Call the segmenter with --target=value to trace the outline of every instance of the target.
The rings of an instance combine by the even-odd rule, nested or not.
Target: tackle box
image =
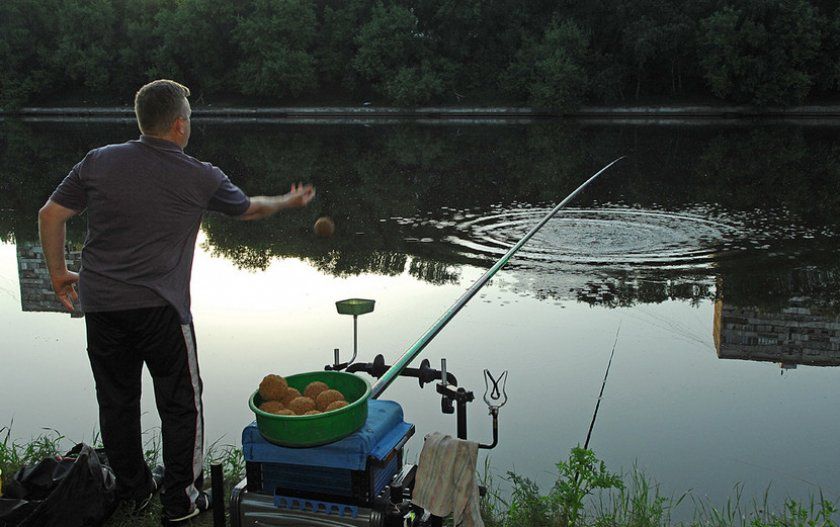
[[[278,446],[266,440],[260,433],[255,422],[248,425],[242,433],[243,452],[246,463],[247,491],[272,495],[278,506],[289,500],[303,499],[334,503],[369,506],[403,466],[402,449],[414,432],[414,425],[404,422],[402,408],[394,401],[368,400],[368,416],[363,426],[356,432],[336,442],[316,447],[296,448]]]

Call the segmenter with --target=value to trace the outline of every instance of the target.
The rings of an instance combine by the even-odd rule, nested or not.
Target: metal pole
[[[458,398],[456,406],[457,416],[457,437],[460,439],[467,440],[467,403],[465,400]],[[461,393],[465,391],[462,387],[457,390]]]
[[[226,527],[224,488],[224,483],[223,468],[221,464],[212,464],[211,469],[212,505],[213,513],[213,527]]]
[[[371,398],[376,399],[395,379],[425,347],[484,285],[492,278],[501,267],[505,265],[514,254],[546,223],[562,208],[605,171],[624,157],[624,155],[605,166],[588,179],[557,205],[533,228],[481,277],[438,319],[432,327],[427,330],[379,380],[371,389]]]

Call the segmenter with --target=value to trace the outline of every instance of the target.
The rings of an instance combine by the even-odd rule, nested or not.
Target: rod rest
[[[400,373],[401,376],[412,377],[418,378],[421,389],[425,384],[440,380],[442,379],[442,371],[431,368],[428,359],[424,359],[419,368],[412,368],[406,367]],[[369,363],[356,363],[348,365],[346,371],[350,373],[360,372],[365,372],[376,378],[380,378],[389,370],[391,366],[386,364],[383,356],[380,354],[375,357],[373,362]],[[457,386],[457,378],[452,374],[448,372],[446,374],[448,384]]]

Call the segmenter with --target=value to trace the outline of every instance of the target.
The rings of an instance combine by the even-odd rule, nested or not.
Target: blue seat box
[[[254,421],[244,429],[242,437],[243,452],[246,463],[247,487],[248,491],[284,496],[363,505],[369,505],[402,466],[402,448],[414,432],[414,425],[404,422],[402,408],[394,401],[369,400],[367,420],[360,430],[334,443],[310,448],[292,448],[275,445],[263,438]]]

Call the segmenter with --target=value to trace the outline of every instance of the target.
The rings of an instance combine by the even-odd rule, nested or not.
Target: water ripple
[[[518,267],[555,268],[557,264],[614,268],[633,267],[637,268],[700,269],[749,254],[772,256],[780,243],[835,235],[828,232],[816,232],[797,224],[783,211],[755,211],[733,214],[700,207],[682,211],[671,211],[625,207],[606,206],[598,208],[560,210],[517,254],[512,263]],[[424,232],[418,236],[405,238],[412,241],[422,237],[424,242],[435,241],[451,247],[464,257],[488,260],[496,260],[513,246],[549,212],[550,208],[516,204],[508,207],[497,206],[488,211],[471,211],[444,209],[433,218],[392,218],[408,228]]]
[[[558,212],[517,254],[517,259],[541,262],[603,264],[681,265],[709,260],[718,252],[718,246],[737,232],[735,228],[723,223],[688,214],[626,209],[593,209],[581,210],[569,209]],[[461,223],[458,227],[461,232],[447,238],[448,242],[488,255],[502,255],[519,241],[550,209],[536,208],[504,211]]]

